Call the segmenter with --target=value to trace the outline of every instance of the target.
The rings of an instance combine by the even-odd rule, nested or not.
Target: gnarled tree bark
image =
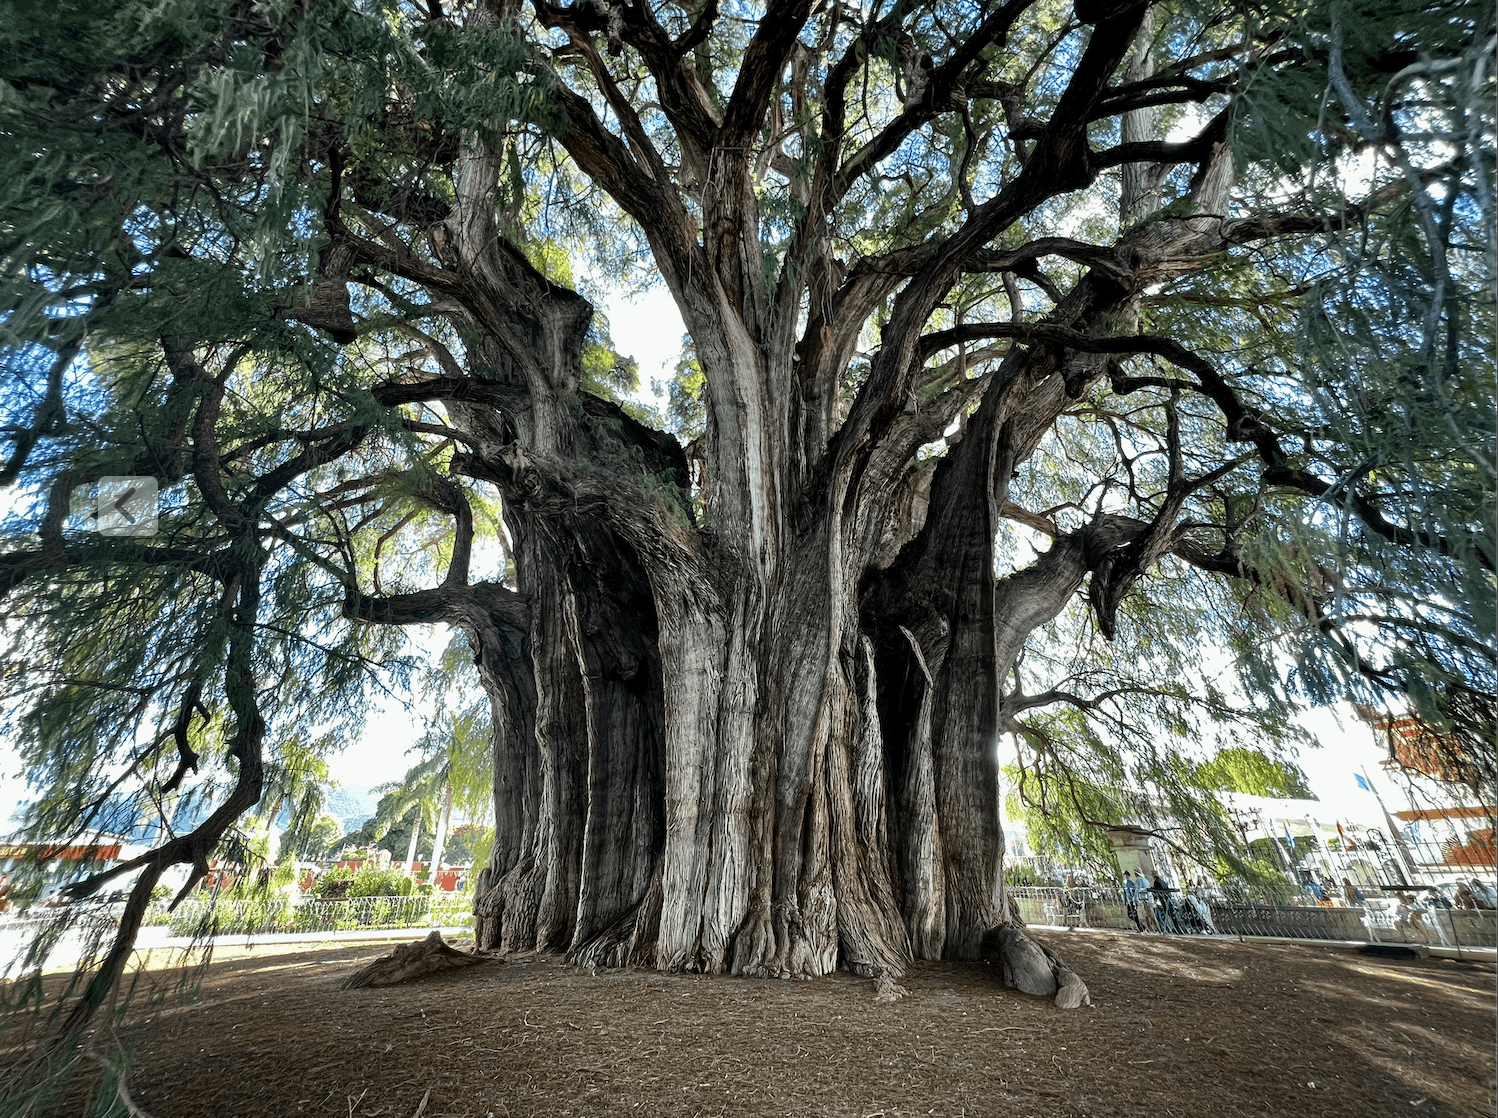
[[[857,35],[826,71],[820,153],[807,168],[776,156],[803,208],[780,276],[764,274],[749,140],[811,14],[804,2],[771,3],[745,50],[735,88],[722,105],[646,9],[616,9],[609,35],[652,71],[682,164],[670,167],[589,38],[594,24],[582,9],[539,7],[544,23],[569,37],[618,126],[605,126],[593,102],[556,78],[568,156],[639,224],[685,321],[706,379],[705,500],[698,507],[680,447],[578,388],[587,302],[538,273],[501,237],[488,201],[502,162],[480,137],[464,138],[452,211],[427,233],[441,269],[349,231],[354,262],[392,269],[452,303],[474,342],[464,364],[376,389],[384,404],[439,403],[463,449],[452,469],[498,487],[515,553],[518,594],[454,580],[408,604],[355,597],[351,615],[375,622],[440,616],[468,631],[494,717],[496,842],[476,900],[481,948],[563,950],[575,961],[809,978],[841,966],[888,981],[914,958],[975,958],[1004,905],[995,737],[1013,721],[1003,688],[1029,635],[1056,617],[1091,573],[1104,619],[1136,577],[1173,547],[1178,500],[1149,524],[1106,516],[1063,534],[1027,568],[997,577],[995,545],[1013,474],[1137,332],[1142,291],[1279,226],[1225,221],[1231,162],[1219,116],[1192,142],[1162,146],[1140,133],[1141,110],[1128,119],[1123,147],[1093,151],[1087,122],[1135,106],[1127,79],[1150,86],[1149,49],[1135,46],[1148,4],[1100,9],[1049,123],[1021,120],[1009,88],[981,83],[983,49],[1002,41],[1025,6],[1005,6],[910,91],[905,112],[855,151],[842,131],[846,86],[873,40]],[[970,88],[1004,102],[1023,168],[934,243],[845,266],[826,247],[834,207],[914,130],[966,105]],[[1089,186],[1106,166],[1129,166],[1128,228],[1113,247],[1053,237],[998,252],[992,244],[1048,199]],[[934,313],[965,274],[1004,273],[1012,320],[927,332]],[[1139,182],[1181,162],[1197,169],[1192,194],[1170,215],[1149,217]],[[869,314],[889,308],[866,376],[850,400],[837,400]],[[1081,279],[1062,292],[1037,267],[1049,255],[1083,265]],[[1014,277],[1029,277],[1055,305],[1027,323]],[[945,436],[946,453],[933,464],[917,452]],[[504,5],[482,7],[494,27],[514,18]]]

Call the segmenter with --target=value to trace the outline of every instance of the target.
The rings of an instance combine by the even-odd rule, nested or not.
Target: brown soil
[[[156,1118],[337,1114],[342,1118],[413,1118],[427,1098],[422,1116],[696,1116],[1095,1115],[1167,1118],[1305,1113],[1330,1116],[1481,1116],[1495,1113],[1495,968],[1492,964],[1378,959],[1338,949],[1112,934],[1039,934],[1090,983],[1094,1005],[1070,1012],[1000,986],[995,969],[984,965],[920,964],[903,982],[910,996],[892,1003],[875,1002],[873,983],[846,975],[802,983],[622,971],[589,974],[546,956],[516,957],[391,988],[340,990],[341,979],[389,949],[388,945],[264,949],[216,958],[193,1003],[159,1002],[154,1019],[125,1028],[135,1101]],[[171,990],[173,973],[164,967],[147,973],[160,990]]]

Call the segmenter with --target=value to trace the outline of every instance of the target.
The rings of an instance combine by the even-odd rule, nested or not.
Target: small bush
[[[352,870],[341,866],[325,872],[316,882],[314,892],[317,897],[323,899],[342,899],[347,895],[355,876]]]
[[[413,880],[401,871],[391,869],[381,870],[366,864],[354,877],[345,895],[350,898],[373,896],[385,897],[410,895],[414,886]]]

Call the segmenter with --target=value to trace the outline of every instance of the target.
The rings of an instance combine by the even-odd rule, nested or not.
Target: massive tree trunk
[[[1056,538],[1031,566],[996,578],[995,541],[1012,477],[1064,410],[1106,373],[1109,339],[1136,331],[1141,290],[1233,243],[1222,194],[1230,158],[1211,130],[1190,148],[1201,165],[1188,219],[1141,224],[1110,249],[1054,238],[997,254],[988,246],[1049,197],[1090,184],[1100,167],[1085,138],[1088,115],[1127,54],[1144,11],[1136,6],[1099,24],[1049,125],[1037,134],[1021,173],[938,244],[847,269],[822,246],[820,226],[849,180],[832,177],[838,148],[797,192],[807,206],[795,247],[803,271],[770,284],[762,268],[747,143],[766,99],[756,65],[774,79],[807,12],[793,3],[760,27],[729,112],[719,120],[696,87],[663,81],[664,110],[676,126],[684,166],[701,172],[695,213],[629,113],[629,147],[602,125],[587,100],[559,86],[569,156],[639,222],[690,332],[706,378],[705,488],[694,495],[681,447],[579,388],[581,343],[591,309],[577,294],[548,281],[498,235],[488,199],[501,162],[482,140],[466,140],[452,213],[428,233],[471,338],[464,367],[449,358],[445,376],[386,384],[375,393],[385,404],[440,403],[462,449],[452,470],[498,487],[515,553],[515,586],[467,585],[465,544],[443,588],[397,601],[350,593],[350,616],[385,622],[444,619],[467,629],[494,718],[496,841],[475,900],[481,948],[564,950],[574,961],[808,978],[841,967],[877,977],[897,976],[912,958],[973,958],[1002,908],[996,744],[1007,719],[1005,683],[1029,634],[1059,614],[1089,572],[1105,565],[1122,588],[1159,555],[1162,527],[1108,516]],[[923,334],[952,286],[970,269],[1006,274],[1012,320]],[[1026,324],[1012,278],[1052,253],[1085,265],[1084,274],[1042,319]],[[868,376],[850,401],[837,400],[865,320],[881,304],[890,310]],[[1008,351],[983,351],[983,374],[969,373],[967,344],[1010,338]],[[379,245],[354,238],[354,257],[389,260]],[[946,454],[933,464],[916,453],[946,433]],[[405,273],[432,286],[414,262]]]
[[[429,382],[388,390],[385,398],[442,397],[472,446],[460,469],[499,485],[517,560],[518,590],[490,586],[455,589],[447,616],[467,627],[493,712],[497,837],[477,895],[481,947],[564,951],[579,962],[790,976],[822,975],[839,966],[874,976],[897,976],[911,958],[972,958],[994,922],[1002,858],[995,746],[1002,719],[1002,684],[1028,634],[1055,616],[1116,539],[1089,529],[1061,539],[1031,567],[996,581],[993,545],[1011,471],[1042,420],[1034,411],[1066,406],[1067,392],[1034,387],[1061,379],[1042,359],[1016,352],[1013,369],[1001,369],[961,442],[935,468],[923,520],[878,476],[831,508],[831,483],[816,487],[767,535],[779,543],[767,562],[762,541],[694,524],[692,508],[649,482],[658,473],[686,477],[681,453],[601,400],[583,399],[554,439],[589,461],[637,461],[634,471],[590,471],[517,442],[487,449],[482,433],[499,425],[494,411],[472,401],[491,388]],[[1074,321],[1116,312],[1126,297],[1114,281],[1089,287]]]
[[[443,622],[466,632],[492,715],[496,836],[475,900],[482,947],[563,952],[576,962],[808,978],[841,966],[889,984],[913,958],[972,958],[1004,914],[996,739],[1043,702],[1095,708],[1110,692],[1024,694],[1021,651],[1073,602],[1112,640],[1123,597],[1167,555],[1283,600],[1318,631],[1337,638],[1315,545],[1254,568],[1293,499],[1332,501],[1385,543],[1457,559],[1467,545],[1381,509],[1388,465],[1336,444],[1283,346],[1262,372],[1232,350],[1232,322],[1284,314],[1313,268],[1294,248],[1266,301],[1230,266],[1219,290],[1163,291],[1173,279],[1278,236],[1346,229],[1423,194],[1396,176],[1358,205],[1327,212],[1322,189],[1252,215],[1230,194],[1232,118],[1292,119],[1278,95],[1232,98],[1320,55],[1272,21],[1231,22],[1144,0],[874,6],[768,0],[757,6],[475,0],[451,5],[322,5],[198,28],[162,64],[103,70],[20,111],[67,149],[70,121],[129,137],[130,171],[58,172],[37,189],[95,200],[120,236],[35,240],[29,338],[54,352],[44,397],[1,475],[50,479],[36,538],[0,556],[0,598],[28,581],[42,603],[65,601],[73,568],[127,602],[143,569],[189,601],[218,587],[188,663],[171,642],[65,648],[54,684],[140,704],[116,726],[175,710],[129,767],[147,792],[162,748],[178,749],[161,795],[176,793],[229,717],[235,789],[198,828],[79,884],[79,896],[140,868],[122,932],[75,1023],[104,1001],[162,870],[190,860],[196,883],[215,845],[262,793],[265,726],[318,718],[329,696],[300,667],[320,663],[331,688],[347,688],[365,642],[326,648],[309,639],[335,586],[348,620],[378,625]],[[621,223],[673,295],[702,373],[704,421],[687,448],[591,389],[605,348],[587,298],[560,281],[582,217],[590,232]],[[158,474],[173,495],[159,541],[78,531],[73,498],[112,471]],[[419,516],[414,501],[453,518],[452,556],[439,586],[381,594],[378,550]],[[26,464],[67,431],[63,374],[81,354],[101,363],[100,448]],[[24,723],[37,764],[76,773],[74,698],[45,688]],[[1220,307],[1199,353],[1142,325],[1180,295]],[[504,575],[475,581],[473,498],[500,501],[509,553]],[[1398,146],[1408,105],[1375,124],[1328,61],[1346,133]],[[1378,92],[1459,73],[1383,52]],[[1409,664],[1374,670],[1341,644],[1349,671],[1410,687]],[[189,75],[224,104],[157,95]],[[161,647],[170,663],[140,689],[128,672]],[[278,656],[281,687],[306,701],[259,704]],[[430,536],[395,577],[425,579]],[[1165,120],[1202,122],[1179,143],[1157,135]],[[71,605],[48,640],[77,644]],[[85,312],[58,335],[54,299]],[[90,788],[57,811],[102,811]],[[1470,569],[1491,572],[1491,547],[1479,540]],[[284,277],[316,247],[316,276]],[[70,665],[110,659],[108,679]],[[1005,521],[1034,533],[1010,548]]]

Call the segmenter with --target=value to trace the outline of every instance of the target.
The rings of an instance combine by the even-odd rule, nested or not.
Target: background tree
[[[297,860],[310,861],[324,860],[336,854],[344,842],[345,834],[341,821],[336,817],[328,813],[324,813],[312,823],[307,832],[304,843],[296,851]]]
[[[1207,787],[1265,797],[1311,798],[1312,794],[1304,773],[1294,764],[1276,763],[1257,751],[1244,748],[1221,750],[1210,761],[1198,767],[1194,775],[1198,781]]]
[[[493,807],[495,786],[489,713],[473,665],[472,653],[465,639],[454,637],[426,678],[424,695],[434,705],[428,731],[414,747],[439,760],[443,786],[430,859],[434,872],[445,860],[450,861],[446,845],[453,835],[451,828],[454,807],[462,818],[485,819]]]
[[[380,795],[375,815],[350,837],[353,841],[381,846],[395,856],[405,850],[404,871],[412,875],[423,826],[432,827],[439,815],[446,779],[442,758],[431,755],[407,770],[401,780],[376,786],[372,791]]]
[[[304,858],[315,843],[327,844],[326,818],[330,784],[329,770],[326,758],[331,746],[327,741],[307,743],[299,740],[283,743],[274,751],[275,759],[267,765],[266,788],[254,812],[256,818],[279,830],[277,837],[277,860]]]
[[[1259,633],[1286,631],[1320,666],[1313,698],[1361,681],[1415,695],[1432,660],[1490,702],[1492,638],[1447,617],[1446,643],[1408,644],[1429,620],[1398,596],[1458,564],[1478,592],[1492,593],[1489,518],[1413,515],[1449,476],[1490,499],[1492,479],[1438,447],[1430,461],[1391,454],[1366,468],[1323,389],[1294,312],[1322,307],[1325,334],[1378,337],[1397,315],[1352,334],[1341,305],[1306,297],[1343,262],[1336,243],[1437,197],[1491,240],[1489,9],[1459,4],[1389,15],[1397,50],[1357,47],[1314,12],[1282,19],[1183,2],[921,4],[865,9],[771,0],[764,7],[301,2],[185,1],[169,8],[46,5],[5,23],[5,291],[12,383],[7,469],[30,494],[0,565],[22,676],[16,734],[49,790],[32,815],[36,827],[80,827],[113,783],[159,795],[191,776],[216,806],[202,824],[114,872],[140,871],[120,935],[72,1020],[82,1021],[117,973],[160,870],[205,858],[265,791],[266,749],[293,728],[357,721],[371,667],[396,655],[398,626],[443,621],[466,634],[492,722],[494,847],[475,896],[481,945],[566,951],[572,960],[781,976],[900,973],[911,958],[970,957],[1003,907],[995,738],[1013,731],[1063,776],[1061,713],[1098,763],[1137,783],[1187,764],[1192,724],[1220,725],[1238,710],[1198,649],[1226,640],[1263,666],[1276,663]],[[565,261],[586,247],[593,275],[647,263],[674,296],[691,342],[676,411],[702,410],[686,447],[617,400],[630,378]],[[1413,144],[1432,82],[1484,128],[1441,134],[1470,207],[1429,183],[1435,164],[1334,187],[1298,183],[1263,134],[1307,134],[1336,166],[1372,95],[1385,147]],[[166,496],[156,537],[105,536],[73,514],[103,477],[154,475]],[[1417,368],[1455,403],[1453,436],[1481,445],[1491,354],[1458,345],[1459,361]],[[1485,246],[1428,305],[1444,310],[1493,276]],[[1369,639],[1413,652],[1376,662],[1359,651]],[[1261,690],[1312,685],[1262,669]],[[1168,731],[1142,751],[1141,716]]]
[[[452,864],[462,866],[474,866],[487,861],[488,853],[492,848],[493,828],[473,823],[464,823],[454,827],[449,837],[447,848],[447,860]]]
[[[1163,757],[1138,769],[1151,775],[1143,782],[1123,765],[1110,743],[1073,712],[1065,709],[1046,722],[1044,729],[1032,728],[1017,749],[1017,762],[1004,768],[1004,777],[1011,790],[1004,805],[1009,818],[1021,824],[1034,851],[1069,866],[1087,866],[1108,880],[1116,880],[1119,868],[1109,829],[1157,835],[1174,853],[1187,856],[1199,865],[1213,867],[1220,883],[1237,892],[1246,886],[1261,890],[1272,878],[1235,830],[1231,813],[1214,793],[1226,791],[1277,797],[1311,797],[1304,773],[1293,762],[1277,759],[1260,750],[1234,746],[1219,748],[1209,761],[1198,762],[1179,757]],[[1148,744],[1130,751],[1132,756],[1148,752]]]
[[[408,873],[415,858],[424,825],[432,834],[429,863],[441,862],[455,806],[462,816],[483,818],[492,807],[493,785],[489,716],[484,704],[473,697],[481,692],[466,641],[460,636],[450,641],[438,659],[424,671],[415,692],[427,707],[428,731],[407,750],[422,755],[400,780],[376,786],[372,791],[380,795],[375,815],[347,836],[347,841],[370,846],[378,844],[395,856],[405,850]]]

